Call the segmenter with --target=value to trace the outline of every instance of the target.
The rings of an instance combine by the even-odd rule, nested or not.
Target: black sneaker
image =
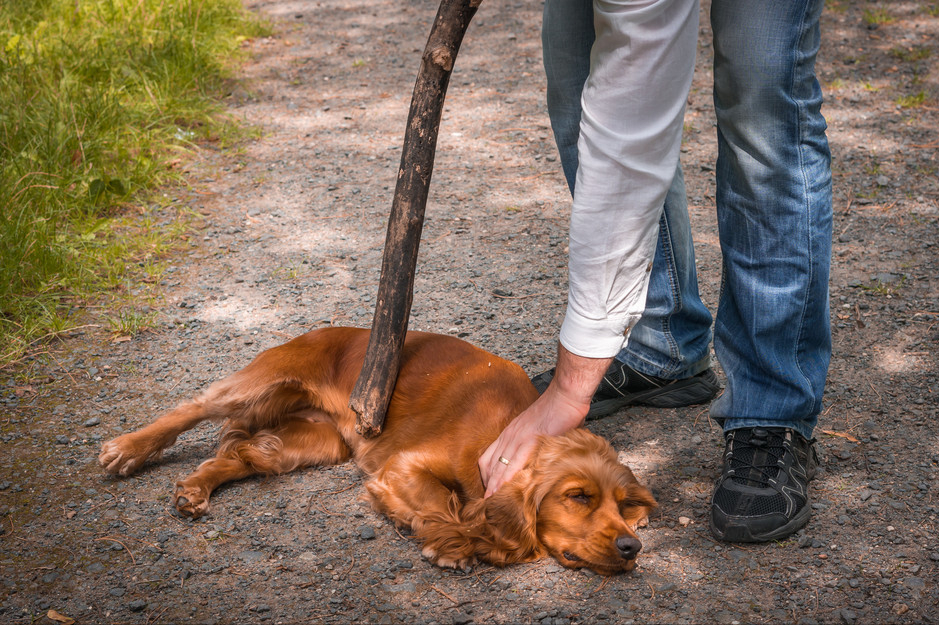
[[[642,405],[665,408],[681,407],[703,403],[712,400],[721,389],[716,376],[710,368],[695,376],[677,380],[669,380],[643,374],[614,359],[592,399],[587,419],[591,420],[606,416],[620,408],[632,405]],[[543,393],[554,376],[555,369],[551,369],[534,377],[531,381],[539,393]]]
[[[806,524],[811,514],[807,483],[815,476],[818,460],[814,444],[816,439],[808,440],[789,428],[758,427],[737,429],[727,433],[723,470],[712,499],[710,525],[713,535],[719,539],[730,542],[762,542],[783,539]]]

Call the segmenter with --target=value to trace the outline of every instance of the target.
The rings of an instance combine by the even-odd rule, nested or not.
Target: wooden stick
[[[411,101],[397,181],[389,220],[376,305],[369,342],[362,369],[351,395],[349,405],[357,414],[356,431],[367,439],[380,434],[397,377],[413,296],[414,276],[440,121],[450,74],[466,29],[482,0],[441,0],[422,58]]]

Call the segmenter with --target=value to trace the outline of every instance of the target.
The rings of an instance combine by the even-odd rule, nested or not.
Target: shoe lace
[[[733,480],[741,484],[763,488],[778,476],[780,460],[786,452],[783,432],[776,432],[760,428],[754,428],[748,435],[735,436],[733,440],[732,451],[729,462]]]

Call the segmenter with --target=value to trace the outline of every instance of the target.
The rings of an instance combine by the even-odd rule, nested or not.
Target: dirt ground
[[[170,205],[204,214],[203,234],[168,273],[156,328],[128,339],[89,326],[15,369],[0,370],[0,621],[104,623],[544,623],[902,623],[939,621],[939,481],[939,158],[939,43],[939,10],[926,2],[830,2],[819,60],[835,171],[835,241],[831,292],[834,351],[826,402],[817,433],[823,468],[813,487],[813,516],[806,529],[780,544],[719,544],[707,531],[708,500],[718,471],[723,438],[703,407],[669,410],[633,408],[591,424],[654,491],[662,506],[641,535],[645,546],[635,573],[611,578],[565,570],[552,560],[500,569],[481,565],[465,571],[440,570],[421,558],[419,546],[360,501],[361,477],[352,464],[233,484],[215,494],[211,515],[194,522],[174,516],[168,503],[175,481],[212,453],[217,429],[206,425],[181,437],[164,458],[128,480],[105,477],[95,461],[101,442],[145,423],[210,382],[245,365],[257,352],[314,327],[369,324],[411,88],[436,5],[428,0],[248,1],[277,25],[274,37],[246,43],[253,55],[242,87],[230,99],[231,114],[263,129],[263,137],[232,153],[205,147],[193,157],[190,189],[171,192]],[[410,327],[453,334],[516,361],[533,375],[550,366],[566,296],[566,230],[570,203],[546,116],[539,33],[541,5],[511,1],[482,3],[457,61],[441,130]],[[714,213],[715,134],[710,85],[711,46],[704,8],[698,70],[688,108],[683,154],[704,300],[714,311],[721,269]]]

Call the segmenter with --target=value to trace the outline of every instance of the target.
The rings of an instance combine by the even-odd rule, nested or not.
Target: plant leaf
[[[857,438],[847,433],[828,430],[822,430],[822,433],[832,436],[837,437],[843,438],[855,443],[860,442]]]
[[[54,610],[50,609],[46,615],[49,619],[65,625],[72,625],[76,622],[75,619],[71,618],[60,613]]]
[[[107,189],[107,184],[103,179],[98,178],[91,181],[89,185],[89,194],[92,199],[96,199],[104,193]]]

